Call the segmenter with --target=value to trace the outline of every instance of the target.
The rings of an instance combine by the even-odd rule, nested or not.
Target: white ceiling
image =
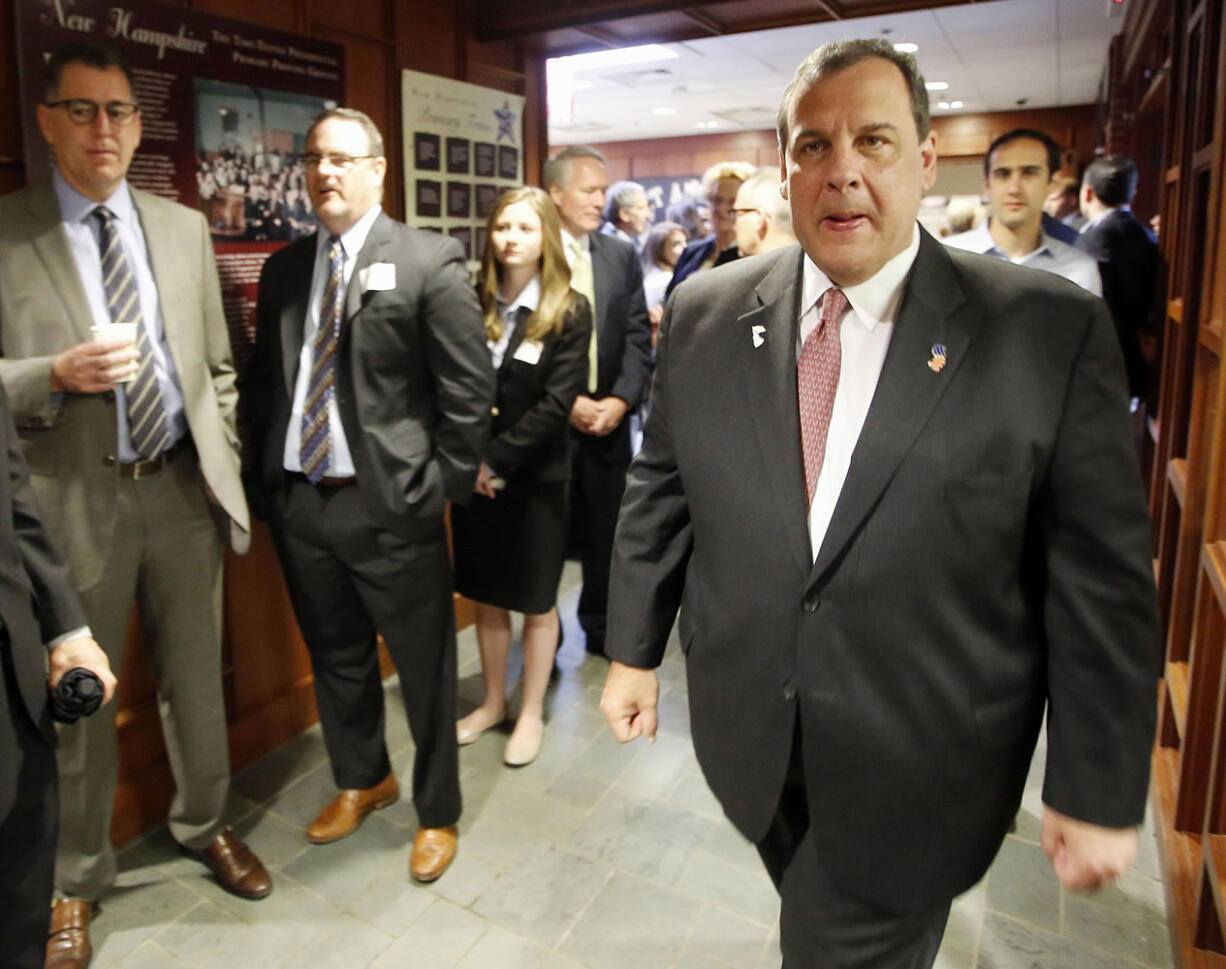
[[[918,62],[927,81],[948,81],[949,90],[932,94],[932,114],[938,115],[1095,103],[1110,40],[1122,27],[1124,2],[1108,0],[997,0],[914,12],[731,35],[664,45],[679,56],[673,59],[579,73],[575,80],[591,82],[591,87],[574,91],[570,104],[572,119],[566,124],[551,110],[549,140],[552,145],[629,140],[772,128],[779,98],[796,65],[814,48],[830,40],[882,35],[895,42],[908,41],[919,44]],[[962,100],[961,111],[938,110],[937,100]],[[672,116],[659,116],[651,112],[654,107],[676,109]]]

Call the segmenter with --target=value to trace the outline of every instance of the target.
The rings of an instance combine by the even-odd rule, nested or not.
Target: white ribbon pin
[[[754,348],[759,348],[764,344],[765,338],[765,325],[752,325],[751,328],[752,341]]]

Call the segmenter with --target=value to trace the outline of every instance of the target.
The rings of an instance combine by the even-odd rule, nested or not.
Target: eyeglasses
[[[94,123],[100,109],[105,110],[107,117],[114,125],[125,126],[132,122],[140,110],[139,106],[131,102],[111,101],[103,105],[89,99],[79,98],[70,98],[52,102],[43,102],[46,108],[64,108],[72,122],[81,125]]]
[[[319,170],[325,162],[329,168],[337,173],[344,174],[350,170],[360,161],[367,159],[378,157],[373,155],[352,156],[347,154],[333,153],[328,154],[308,153],[300,156],[300,160],[305,168],[309,170]]]
[[[753,207],[755,208],[733,208],[731,212],[734,219],[739,218],[741,215],[752,212],[762,214],[762,210],[759,208]]]

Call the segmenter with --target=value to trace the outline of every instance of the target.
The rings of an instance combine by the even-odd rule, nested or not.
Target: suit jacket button
[[[116,397],[114,391],[107,391],[103,393],[103,400],[108,403],[115,403]]]
[[[816,595],[805,596],[802,604],[803,610],[807,613],[813,613],[818,610],[820,603],[820,597]]]
[[[117,462],[116,456],[112,455],[107,455],[102,458],[102,464],[109,467],[114,466]]]
[[[492,416],[496,417],[500,415],[500,411],[499,407],[495,405],[491,407],[491,411],[490,412]]]
[[[791,702],[796,698],[797,692],[790,676],[785,679],[783,686],[783,696],[786,701]]]

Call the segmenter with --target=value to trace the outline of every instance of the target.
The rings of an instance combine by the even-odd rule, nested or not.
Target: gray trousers
[[[157,700],[165,744],[176,787],[167,822],[173,838],[189,848],[204,848],[218,833],[229,787],[229,760],[220,664],[223,547],[208,508],[195,451],[187,446],[161,471],[143,479],[119,479],[114,539],[106,566],[97,585],[79,590],[92,631],[107,654],[114,672],[120,675],[133,600],[138,604],[158,685]],[[109,834],[118,772],[115,701],[71,726],[59,728],[60,827],[55,876],[57,895],[96,901],[115,883],[116,861]]]

